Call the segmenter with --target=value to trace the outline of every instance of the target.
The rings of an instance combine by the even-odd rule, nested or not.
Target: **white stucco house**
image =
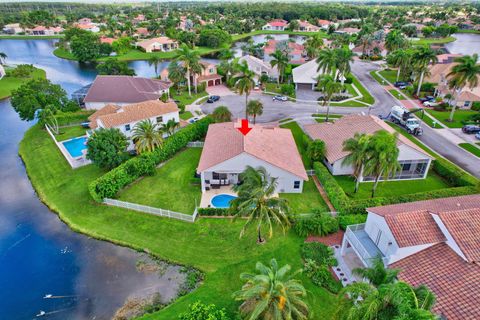
[[[255,72],[255,80],[258,85],[259,80],[262,75],[267,75],[271,80],[275,80],[279,77],[279,73],[277,67],[272,67],[270,63],[250,55],[245,55],[239,59],[239,63],[246,63],[251,71]]]
[[[316,86],[318,82],[318,77],[323,74],[323,69],[318,70],[318,64],[315,59],[312,60],[297,67],[292,70],[293,81],[295,85],[296,90],[300,89],[304,89],[315,90]]]
[[[350,138],[354,137],[355,133],[361,133],[372,134],[383,129],[394,134],[394,129],[377,117],[369,115],[349,115],[341,118],[332,123],[319,123],[305,126],[306,133],[313,139],[318,139],[324,141],[326,146],[325,163],[327,167],[333,175],[353,175],[353,167],[350,165],[343,165],[344,158],[350,153],[343,151],[343,142]],[[388,180],[426,179],[433,158],[422,149],[402,135],[398,135],[397,145],[399,149],[399,162],[402,169],[393,177]],[[373,177],[360,177],[360,181],[371,181]]]
[[[386,266],[400,270],[398,278],[414,286],[425,285],[435,293],[437,299],[433,309],[443,319],[471,319],[480,319],[480,309],[478,305],[480,294],[478,287],[480,276],[480,236],[480,194],[405,203],[371,208],[367,208],[368,215],[366,223],[348,226],[344,235],[338,258],[349,268],[370,267],[374,258],[380,257]]]
[[[165,103],[159,100],[151,100],[138,103],[121,106],[110,104],[105,106],[94,113],[88,118],[90,122],[90,129],[97,130],[101,128],[117,128],[131,141],[127,150],[134,150],[134,144],[131,138],[133,134],[133,129],[137,123],[148,119],[154,123],[164,124],[173,119],[175,122],[180,123],[179,110],[175,102],[170,102]]]
[[[271,177],[277,178],[278,185],[276,191],[278,193],[301,193],[303,189],[303,181],[309,180],[290,130],[277,127],[263,127],[254,125],[248,134],[244,135],[238,130],[240,123],[227,122],[227,123],[210,124],[206,137],[204,146],[197,170],[201,177],[201,184],[202,192],[227,185],[234,185],[240,183],[239,176],[249,165],[255,168],[264,167]]]
[[[288,26],[288,21],[281,19],[275,19],[262,26],[262,30],[279,31],[284,31]]]

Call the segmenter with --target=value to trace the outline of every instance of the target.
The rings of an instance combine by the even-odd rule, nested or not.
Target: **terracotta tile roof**
[[[285,26],[289,23],[287,21],[280,19],[276,19],[271,21],[270,22],[266,24],[269,25],[277,27]]]
[[[480,280],[480,266],[476,264],[466,262],[459,256],[445,243],[441,243],[432,246],[413,255],[409,256],[390,265],[390,267],[400,269],[399,279],[407,282],[414,286],[422,285],[423,284],[430,288],[436,295],[437,301],[433,309],[434,312],[445,317],[450,320],[475,320],[480,319],[480,307],[477,305],[480,300],[480,292],[479,288]]]
[[[446,238],[428,211],[415,211],[413,212],[404,212],[396,214],[388,214],[384,216],[385,219],[399,247],[405,247],[443,242]]]
[[[102,108],[98,110],[88,117],[89,122],[90,120],[90,125],[89,125],[91,129],[95,129],[98,127],[97,123],[97,119],[101,116],[109,114],[115,113],[120,107],[116,105],[109,104],[107,105],[106,105]]]
[[[86,102],[124,103],[135,103],[150,100],[160,99],[161,91],[165,90],[171,86],[170,82],[154,79],[140,77],[126,76],[97,76],[89,90],[84,100]]]
[[[343,142],[348,139],[354,137],[355,133],[361,133],[372,134],[380,130],[385,130],[391,133],[395,133],[396,131],[386,123],[375,116],[359,115],[349,115],[341,118],[332,123],[320,123],[304,126],[308,135],[314,139],[319,139],[324,141],[326,145],[326,157],[329,162],[332,163],[343,158],[350,153],[343,151]],[[398,145],[406,145],[425,155],[428,159],[432,157],[422,149],[402,135],[398,135]]]
[[[160,116],[167,113],[178,112],[178,106],[173,102],[169,102],[165,103],[159,100],[152,100],[139,103],[127,105],[122,107],[119,107],[115,113],[107,113],[96,118],[102,123],[104,128],[110,128],[154,117]]]
[[[317,20],[319,25],[321,26],[330,25],[332,22],[328,20],[319,19]]]
[[[252,126],[252,130],[244,137],[237,129],[238,125],[231,122],[225,123],[210,124],[206,137],[205,143],[197,170],[201,172],[245,152],[255,157],[293,174],[305,180],[309,180],[299,154],[292,134],[290,130],[276,127],[274,128],[267,128],[256,125]]]
[[[217,74],[211,74],[209,75],[203,75],[198,77],[197,80],[200,81],[204,81],[220,79],[223,77]]]
[[[156,38],[148,39],[138,42],[137,45],[145,49],[146,49],[151,45],[155,43],[166,44],[178,43],[174,40],[167,37],[158,37]]]

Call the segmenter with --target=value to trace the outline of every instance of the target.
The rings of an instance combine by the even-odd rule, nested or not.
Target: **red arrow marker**
[[[248,134],[252,128],[249,127],[249,124],[248,119],[242,119],[241,123],[241,127],[237,128],[244,136]]]

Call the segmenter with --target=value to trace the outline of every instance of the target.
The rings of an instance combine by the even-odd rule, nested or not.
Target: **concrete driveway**
[[[206,92],[210,95],[217,95],[222,97],[223,96],[233,95],[236,94],[229,89],[229,88],[222,84],[223,85],[211,86],[206,88]]]

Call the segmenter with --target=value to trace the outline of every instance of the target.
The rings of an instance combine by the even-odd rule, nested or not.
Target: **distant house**
[[[148,37],[150,34],[150,33],[147,28],[146,28],[140,27],[142,28],[137,28],[134,34],[135,37],[144,38]]]
[[[26,31],[21,27],[19,23],[14,23],[12,24],[8,24],[4,25],[3,30],[2,28],[3,33],[8,34],[18,34]]]
[[[365,54],[367,56],[371,56],[376,54],[380,56],[386,56],[388,52],[386,48],[385,47],[385,42],[383,41],[373,41],[369,43],[364,47],[362,43],[351,50],[356,54],[359,55]]]
[[[145,21],[146,20],[144,15],[143,14],[139,14],[131,21],[135,24],[137,24]]]
[[[277,49],[288,52],[289,62],[293,64],[300,64],[305,63],[306,54],[305,51],[305,47],[301,44],[293,42],[285,41],[279,41],[272,39],[267,41],[264,48],[264,54],[267,61],[268,61],[267,57],[275,52]]]
[[[473,320],[480,319],[480,309],[478,305],[480,294],[478,287],[480,276],[480,217],[480,194],[445,198],[367,208],[368,215],[366,223],[348,226],[343,238],[339,259],[343,259],[350,270],[357,267],[370,267],[374,258],[380,257],[387,267],[401,270],[397,278],[414,286],[425,285],[436,295],[436,302],[432,310],[442,319],[457,320]]]
[[[343,34],[354,35],[359,33],[360,31],[360,29],[351,27],[346,27],[348,28],[341,28],[336,30],[335,33],[339,34]]]
[[[269,22],[261,28],[263,29],[261,30],[279,31],[283,31],[287,28],[288,24],[288,21],[281,19],[276,19]]]
[[[336,28],[336,24],[333,22],[328,20],[318,19],[317,22],[318,25],[321,29],[328,30],[331,25],[335,26]]]
[[[341,118],[332,123],[321,123],[309,125],[305,125],[305,132],[313,139],[318,139],[324,141],[326,146],[325,163],[327,167],[333,175],[354,175],[353,166],[343,164],[344,158],[350,154],[346,151],[343,151],[343,142],[353,137],[357,133],[361,133],[372,134],[383,129],[394,134],[395,130],[383,121],[374,116],[366,115],[349,115]],[[399,149],[399,155],[398,160],[401,168],[394,177],[389,178],[389,180],[426,179],[433,158],[421,148],[402,135],[398,135],[397,145]],[[359,177],[360,181],[372,181],[373,177]]]
[[[174,102],[169,102],[165,103],[158,100],[149,100],[143,102],[121,106],[109,104],[100,109],[94,113],[88,118],[90,122],[90,128],[94,130],[102,128],[117,128],[130,139],[134,128],[137,123],[148,119],[154,123],[164,124],[173,119],[175,122],[179,122],[179,110],[177,106]],[[129,150],[134,148],[134,143],[130,140]]]
[[[98,75],[95,79],[89,89],[87,94],[83,100],[86,109],[100,109],[106,105],[113,104],[121,106],[129,104],[152,100],[159,100],[164,93],[169,94],[170,82],[154,79],[130,76],[102,76]]]
[[[244,63],[244,62],[248,65],[249,69],[255,73],[256,77],[256,81],[258,84],[259,78],[263,75],[267,75],[271,79],[277,79],[279,75],[277,67],[272,67],[269,63],[250,55],[245,55],[239,59],[239,63]]]
[[[201,63],[203,67],[200,74],[191,75],[191,83],[193,84],[195,83],[200,84],[205,83],[206,87],[216,86],[222,84],[222,77],[217,72],[217,66],[213,63],[202,61]],[[169,73],[168,68],[164,68],[160,74],[160,79],[165,81],[169,81]],[[183,65],[182,62],[179,62],[180,65]]]
[[[303,182],[308,179],[303,163],[290,130],[276,127],[272,128],[253,126],[248,134],[244,135],[237,130],[239,123],[228,122],[224,123],[211,124],[206,135],[205,142],[197,169],[197,173],[201,175],[202,192],[223,185],[234,185],[240,182],[239,175],[249,166],[256,167],[264,167],[271,176],[277,178],[277,187],[275,191],[279,193],[301,193],[303,188]]]
[[[323,70],[318,70],[318,64],[315,59],[308,62],[297,67],[292,69],[293,81],[295,85],[296,90],[303,89],[315,90],[316,86],[318,82],[318,77],[323,74]]]
[[[305,20],[298,20],[298,24],[299,26],[297,31],[308,32],[316,32],[320,30],[320,27],[316,26]]]
[[[177,41],[174,40],[167,37],[158,37],[156,38],[149,39],[141,41],[140,41],[136,43],[136,47],[139,48],[143,49],[144,51],[148,53],[155,52],[169,52],[178,49],[179,46]]]
[[[82,18],[78,20],[77,23],[78,24],[80,24],[87,25],[92,23],[92,20],[89,18]]]
[[[77,28],[88,31],[95,33],[98,33],[100,30],[99,26],[95,24],[91,23],[87,24],[79,24],[73,25]]]
[[[37,26],[32,29],[27,29],[26,32],[31,35],[40,36],[50,36],[57,35],[64,31],[64,29],[60,27],[51,27]]]
[[[103,36],[99,37],[100,43],[106,43],[112,45],[113,42],[117,40],[116,38],[107,37]]]

